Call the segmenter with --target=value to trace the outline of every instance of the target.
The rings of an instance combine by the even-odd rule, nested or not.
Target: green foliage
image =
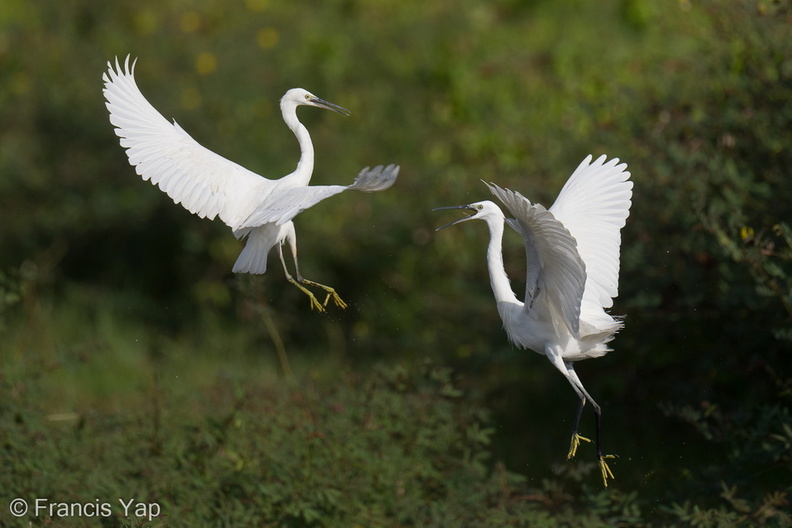
[[[790,19],[786,9],[775,15],[756,16],[754,2],[738,2],[730,9],[722,9],[717,3],[705,4],[716,36],[725,46],[712,46],[710,61],[690,64],[695,76],[711,80],[696,89],[668,95],[660,116],[662,129],[649,144],[658,156],[670,151],[671,155],[660,167],[667,175],[662,176],[676,198],[687,191],[688,200],[666,200],[674,222],[689,229],[704,231],[701,236],[688,236],[677,249],[696,261],[707,276],[700,279],[693,274],[680,274],[681,281],[692,277],[698,284],[711,284],[706,302],[719,307],[717,318],[731,317],[730,325],[737,331],[764,334],[766,328],[788,329],[791,315],[788,297],[790,282],[789,245],[784,233],[788,210],[784,204],[792,198],[792,190],[787,177],[792,155],[784,145],[792,143],[792,103],[789,98],[792,67],[789,57],[790,46],[784,30]],[[776,297],[785,310],[768,301],[767,296]],[[752,30],[745,30],[745,20],[753,21]]]
[[[752,226],[744,225],[738,229],[733,228],[726,231],[722,223],[713,220],[710,227],[724,250],[734,261],[747,267],[755,284],[756,291],[760,296],[777,300],[787,314],[780,312],[774,318],[776,327],[770,326],[776,339],[792,341],[792,329],[787,323],[792,314],[792,233],[788,225],[782,222],[766,227],[762,227],[758,234]],[[739,232],[739,237],[729,234]]]
[[[43,412],[37,408],[39,381],[5,380],[0,418],[4,470],[0,478],[4,498],[46,499],[50,503],[111,503],[112,514],[102,521],[104,525],[122,526],[269,525],[289,526],[578,526],[571,498],[558,487],[527,493],[523,478],[500,467],[490,470],[487,449],[492,434],[485,409],[464,399],[448,369],[424,363],[416,366],[377,367],[366,377],[351,373],[331,384],[308,384],[304,387],[245,382],[232,391],[220,384],[189,398],[190,405],[181,404],[187,397],[160,381],[144,390],[152,399],[136,409],[120,413],[86,411],[70,414]],[[634,495],[586,493],[589,504],[585,526],[613,526],[640,518]],[[40,514],[27,517],[33,526],[94,526],[97,517]],[[124,514],[117,500],[133,498],[138,502],[159,505],[162,515],[153,522]]]
[[[0,7],[0,301],[1,463],[0,489],[78,500],[133,494],[167,505],[166,524],[402,525],[543,526],[789,526],[790,469],[790,348],[792,344],[792,249],[789,214],[792,129],[792,7],[788,0],[684,1],[615,0],[602,2],[332,0],[318,3],[220,0],[113,3],[5,1]],[[636,185],[632,213],[623,234],[622,276],[615,312],[628,315],[612,355],[578,368],[591,393],[605,406],[605,446],[618,454],[614,487],[600,490],[594,463],[583,459],[561,464],[575,397],[541,358],[508,348],[489,292],[484,261],[485,232],[475,227],[433,234],[444,219],[430,209],[487,198],[479,179],[492,180],[548,205],[572,168],[589,152],[617,156],[628,163]],[[401,163],[399,182],[385,194],[338,196],[297,218],[304,275],[335,286],[351,307],[325,316],[309,313],[303,295],[283,281],[276,266],[265,277],[233,277],[229,271],[241,245],[222,226],[192,217],[133,174],[111,130],[101,98],[101,73],[110,58],[138,56],[137,76],[144,95],[206,146],[271,178],[290,172],[297,157],[296,144],[277,116],[277,98],[288,88],[299,85],[354,111],[350,119],[303,109],[317,152],[316,184],[345,182],[367,164]],[[519,293],[523,261],[518,239],[506,237],[507,269]],[[292,369],[302,389],[277,379]]]
[[[786,29],[791,19],[788,7],[769,12],[765,4],[738,1],[725,10],[717,1],[703,4],[714,38],[707,47],[708,61],[688,60],[678,66],[690,77],[708,81],[660,93],[652,111],[656,118],[649,132],[636,138],[637,147],[656,163],[645,174],[653,183],[643,188],[637,186],[635,214],[631,225],[635,238],[625,240],[625,278],[628,282],[642,266],[640,294],[625,302],[627,311],[650,310],[653,316],[645,325],[638,320],[637,341],[621,340],[623,346],[640,348],[639,358],[645,378],[683,372],[685,383],[667,385],[664,401],[693,401],[693,407],[728,409],[727,414],[753,416],[773,412],[776,394],[764,373],[769,369],[788,378],[789,330],[792,326],[789,298],[792,282],[787,222],[792,190],[788,177],[792,154],[784,145],[792,143],[792,65],[789,61],[791,49]],[[640,344],[647,331],[663,327],[663,338]],[[667,350],[689,350],[679,361],[670,360]],[[656,263],[647,270],[646,262]]]
[[[788,480],[792,470],[792,412],[789,404],[792,379],[776,380],[781,403],[773,405],[761,405],[750,411],[743,409],[728,414],[714,404],[704,404],[699,410],[688,407],[669,411],[692,423],[711,443],[725,446],[726,458],[716,465],[696,468],[687,478],[692,486],[700,482],[721,482],[720,500],[713,504],[694,504],[689,499],[666,508],[669,514],[692,526],[710,527],[731,526],[792,526],[792,517],[788,512],[792,490]],[[774,373],[769,371],[771,379]]]
[[[5,273],[0,270],[0,324],[5,325],[5,311],[19,303],[22,298],[24,286],[24,282],[15,271],[10,273]]]

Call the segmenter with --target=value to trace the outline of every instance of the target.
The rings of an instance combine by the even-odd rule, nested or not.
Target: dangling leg
[[[581,436],[578,432],[583,409],[588,398],[593,402],[575,374],[570,363],[563,360],[558,350],[549,347],[545,352],[548,358],[553,364],[567,379],[570,383],[580,399],[567,458],[568,460],[575,456],[581,441],[592,442],[588,438]]]
[[[600,440],[601,418],[601,408],[588,393],[576,373],[571,362],[564,361],[558,351],[553,349],[546,349],[546,355],[558,370],[562,372],[570,383],[580,399],[580,403],[578,408],[573,435],[568,455],[568,459],[574,457],[581,440],[590,442],[590,440],[578,434],[579,422],[581,418],[583,407],[587,401],[591,402],[595,415],[595,445],[598,464],[602,475],[604,486],[608,486],[607,478],[614,479],[613,474],[607,464],[605,459],[615,458],[615,455],[602,455]]]
[[[327,296],[322,306],[326,306],[331,298],[333,299],[335,305],[343,309],[347,308],[347,305],[340,297],[334,288],[303,278],[299,270],[299,266],[297,257],[296,238],[296,234],[294,230],[293,224],[289,223],[288,227],[289,229],[286,238],[291,248],[297,280],[300,283],[320,288],[327,292]]]
[[[596,454],[604,485],[606,488],[608,485],[608,478],[613,479],[615,478],[605,459],[612,459],[617,457],[614,455],[603,455],[601,448],[601,439],[600,435],[601,427],[601,408],[588,394],[583,387],[582,383],[573,368],[572,363],[566,362],[568,377],[573,386],[578,386],[583,393],[591,402],[594,409],[595,417],[595,444]]]
[[[591,442],[591,440],[578,434],[579,426],[582,414],[586,401],[585,397],[580,399],[577,413],[574,425],[570,448],[567,457],[568,460],[575,456],[581,441]]]
[[[304,287],[292,277],[287,268],[283,254],[282,246],[282,242],[278,244],[278,252],[283,268],[287,281],[293,284],[309,297],[311,309],[315,309],[320,312],[325,312],[324,307],[319,302],[311,291]]]
[[[616,458],[616,455],[603,455],[601,449],[600,437],[601,423],[601,413],[598,406],[595,410],[595,438],[596,454],[598,459],[598,463],[603,480],[604,486],[608,487],[608,478],[615,479],[615,478],[606,461],[606,459],[611,459]]]

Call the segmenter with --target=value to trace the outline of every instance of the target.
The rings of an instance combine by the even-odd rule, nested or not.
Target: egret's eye
[[[476,208],[479,210],[482,210],[483,209],[483,205],[482,204],[478,204]]]
[[[310,94],[306,94],[305,97],[306,100],[311,100],[312,96]]]

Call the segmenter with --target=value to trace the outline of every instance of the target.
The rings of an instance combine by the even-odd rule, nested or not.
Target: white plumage
[[[283,119],[296,136],[301,149],[300,160],[294,172],[277,180],[267,179],[203,147],[175,122],[169,122],[146,100],[135,82],[134,65],[128,56],[122,68],[117,59],[103,75],[105,99],[112,123],[131,164],[142,178],[156,185],[174,201],[200,217],[212,219],[218,217],[231,228],[237,238],[247,237],[247,243],[234,266],[233,272],[258,274],[266,272],[268,251],[276,244],[288,280],[296,285],[311,298],[312,307],[319,309],[323,307],[301,283],[321,287],[329,293],[326,301],[332,297],[339,306],[345,306],[332,288],[306,280],[301,276],[296,258],[296,236],[292,220],[299,213],[324,199],[346,190],[373,192],[387,189],[395,182],[399,169],[397,165],[379,166],[372,169],[365,167],[351,185],[308,186],[313,171],[314,151],[307,129],[297,119],[296,106],[305,105],[328,109],[347,115],[347,110],[317,97],[305,90],[297,88],[287,91],[280,102]],[[295,259],[296,281],[289,275],[282,253],[283,242],[289,242]]]
[[[587,272],[584,300],[608,309],[613,305],[612,299],[618,295],[619,254],[621,240],[620,231],[625,224],[631,204],[632,183],[628,181],[630,173],[625,171],[627,165],[615,158],[605,163],[606,157],[602,156],[592,163],[590,154],[580,164],[563,187],[550,211],[566,227],[577,242],[578,252],[585,263]]]
[[[591,402],[596,414],[596,440],[597,454],[605,486],[612,475],[599,446],[600,407],[589,395],[573,368],[573,362],[603,355],[610,351],[607,344],[622,326],[622,322],[607,312],[618,292],[620,232],[629,214],[633,186],[625,165],[614,159],[607,162],[605,155],[594,161],[590,155],[574,171],[550,209],[532,203],[520,194],[489,183],[488,188],[506,207],[514,218],[507,219],[500,208],[490,200],[457,207],[473,213],[448,225],[474,219],[486,221],[491,235],[487,255],[490,279],[498,310],[510,341],[519,346],[545,355],[564,375],[579,395],[581,408],[587,400]],[[526,289],[524,301],[520,301],[511,289],[503,264],[502,247],[504,223],[508,223],[523,237],[526,253]],[[579,410],[568,457],[574,456],[580,440],[587,440],[577,434],[580,416]]]

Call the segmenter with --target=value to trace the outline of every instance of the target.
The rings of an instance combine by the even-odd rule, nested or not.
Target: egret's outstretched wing
[[[288,187],[281,190],[277,188],[254,211],[238,228],[259,226],[268,223],[284,224],[292,219],[299,213],[325,199],[346,190],[355,190],[363,192],[375,192],[385,190],[392,186],[398,176],[399,166],[392,164],[387,166],[377,166],[372,169],[367,167],[362,170],[351,185],[345,186],[336,185],[326,186],[316,186]]]
[[[212,219],[219,215],[226,224],[231,225],[237,221],[235,215],[239,214],[240,203],[249,198],[250,192],[254,187],[266,187],[268,180],[216,154],[202,146],[183,130],[176,122],[170,123],[147,101],[137,86],[134,77],[135,62],[130,65],[128,55],[122,69],[117,58],[114,66],[108,62],[108,70],[103,76],[106,105],[110,113],[110,119],[130,161],[139,175],[157,185],[172,198],[175,203],[180,203],[192,213]]]
[[[560,316],[573,336],[578,337],[581,303],[586,277],[586,270],[577,250],[575,240],[561,222],[556,219],[553,214],[539,204],[533,204],[520,194],[487,182],[490,190],[508,209],[515,218],[509,224],[523,236],[526,249],[527,266],[525,308],[527,311],[546,308],[551,309]]]
[[[612,298],[618,296],[619,256],[621,239],[620,230],[625,224],[630,209],[633,183],[629,181],[630,173],[625,170],[627,165],[615,158],[605,163],[606,156],[602,156],[592,163],[590,155],[584,159],[565,184],[549,211],[566,227],[577,242],[577,250],[585,264],[587,276],[585,299],[605,308],[612,307]]]

